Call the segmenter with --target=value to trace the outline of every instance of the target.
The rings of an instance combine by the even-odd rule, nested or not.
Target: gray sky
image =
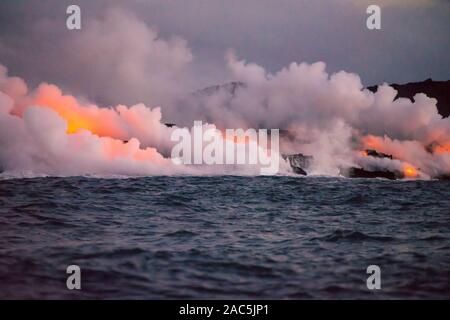
[[[21,76],[33,84],[43,81],[53,82],[78,94],[85,94],[91,99],[104,99],[104,93],[91,91],[81,84],[101,81],[101,77],[88,71],[102,72],[105,78],[115,77],[107,73],[108,64],[100,71],[96,70],[95,65],[109,59],[115,52],[99,55],[94,53],[97,40],[107,47],[111,46],[101,34],[111,32],[122,35],[110,39],[118,44],[112,47],[117,52],[121,43],[133,40],[123,38],[133,37],[140,29],[139,25],[132,25],[127,35],[128,23],[121,24],[122,19],[118,17],[119,26],[101,27],[96,38],[79,36],[84,32],[89,32],[89,21],[101,20],[108,8],[119,7],[130,13],[133,19],[158,32],[158,38],[166,40],[176,36],[183,38],[193,57],[189,67],[197,73],[194,81],[191,76],[189,89],[230,80],[224,60],[225,52],[231,47],[241,59],[257,63],[273,73],[293,62],[308,62],[325,61],[329,72],[344,70],[359,74],[364,85],[392,82],[400,83],[423,80],[430,77],[437,80],[450,79],[450,0],[383,0],[379,1],[355,0],[139,0],[126,1],[106,0],[91,1],[39,0],[1,0],[0,5],[0,62],[8,67],[11,74]],[[70,4],[80,4],[82,11],[83,28],[77,35],[65,29],[66,7]],[[366,8],[369,3],[382,5],[382,31],[371,31],[366,28]],[[131,52],[123,53],[122,59],[128,60],[136,58]],[[108,86],[101,90],[115,90],[116,83],[108,81]],[[178,67],[172,61],[169,67],[179,72]],[[147,48],[136,47],[137,52],[146,52]],[[132,51],[139,38],[130,44]],[[146,77],[144,73],[139,75],[140,82]],[[115,99],[106,99],[108,103],[113,103]],[[93,40],[84,46],[86,39]],[[174,79],[164,76],[168,82]]]

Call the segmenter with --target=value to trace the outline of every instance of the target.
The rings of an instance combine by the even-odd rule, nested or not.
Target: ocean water
[[[218,299],[317,299],[450,298],[450,181],[401,181],[300,177],[226,177],[157,177],[118,179],[103,179],[82,177],[17,179],[0,180],[0,298],[131,299],[195,299],[199,298]],[[74,264],[80,266],[82,289],[70,291],[66,287],[66,266]],[[381,290],[368,290],[366,284],[368,265],[378,265],[381,269]]]

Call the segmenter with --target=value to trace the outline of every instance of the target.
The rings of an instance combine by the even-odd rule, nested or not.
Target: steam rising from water
[[[122,105],[111,108],[101,108],[93,104],[83,104],[71,95],[64,95],[58,87],[43,83],[30,93],[23,79],[8,76],[5,67],[0,66],[0,163],[3,169],[13,173],[22,173],[60,175],[82,175],[86,174],[105,175],[154,175],[187,174],[195,175],[204,174],[225,174],[254,175],[260,172],[260,165],[239,165],[193,166],[175,165],[169,157],[175,143],[170,140],[171,134],[177,127],[170,128],[161,122],[161,108],[148,108],[143,103],[129,107]],[[205,129],[216,127],[212,124],[204,124]]]
[[[294,63],[274,74],[269,73],[261,66],[240,60],[230,51],[226,56],[228,69],[235,80],[244,83],[235,92],[219,89],[204,95],[192,95],[181,97],[180,93],[195,76],[188,72],[192,54],[182,39],[161,40],[152,29],[120,12],[110,11],[104,21],[95,21],[69,48],[80,50],[78,57],[85,65],[92,55],[92,48],[97,44],[110,55],[99,64],[99,72],[95,82],[102,83],[99,88],[103,96],[109,92],[115,97],[126,96],[138,90],[140,96],[144,87],[148,87],[150,104],[154,95],[156,101],[166,103],[160,107],[138,104],[130,106],[100,107],[87,101],[64,93],[57,86],[45,83],[31,90],[21,78],[8,76],[6,67],[0,65],[0,167],[9,172],[31,172],[35,174],[66,175],[98,174],[105,175],[228,174],[258,174],[257,168],[246,166],[175,166],[168,157],[173,144],[170,140],[170,134],[175,128],[167,128],[161,118],[181,126],[192,127],[194,120],[202,120],[222,130],[226,128],[276,128],[289,130],[289,136],[281,141],[281,153],[302,153],[314,156],[312,174],[338,175],[341,168],[355,166],[411,172],[406,176],[428,178],[450,173],[450,119],[439,116],[435,100],[422,94],[415,95],[413,102],[408,99],[395,99],[396,91],[384,83],[375,95],[364,88],[358,75],[342,71],[331,75],[327,74],[325,63]],[[115,50],[114,42],[128,36],[119,31],[128,28],[136,29],[150,43],[140,44],[141,38],[127,38],[128,50]],[[393,155],[394,159],[380,159],[364,156],[361,151],[368,148]],[[128,81],[112,80],[108,67],[118,65],[117,78],[125,72]],[[121,29],[114,32],[104,28],[104,23],[122,20]],[[290,171],[284,162],[280,173]],[[97,67],[94,60],[93,69]]]

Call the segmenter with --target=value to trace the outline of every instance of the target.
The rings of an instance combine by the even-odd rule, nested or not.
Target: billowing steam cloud
[[[73,79],[88,79],[89,83],[82,84],[78,81],[70,82],[70,86],[90,97],[98,97],[107,104],[117,102],[136,103],[147,100],[159,105],[168,105],[172,99],[189,88],[190,76],[189,70],[193,57],[192,53],[185,40],[175,37],[166,40],[160,38],[156,30],[142,22],[131,13],[126,11],[113,8],[106,11],[101,19],[90,21],[82,32],[71,35],[63,45],[63,56],[70,57],[71,70]],[[95,68],[81,68],[78,66],[87,66],[95,62]]]
[[[161,122],[161,111],[159,107],[151,109],[140,103],[130,107],[120,105],[113,108],[101,108],[92,104],[82,104],[72,96],[63,94],[58,87],[43,83],[30,93],[23,79],[8,76],[6,68],[0,65],[0,166],[10,174],[19,174],[82,175],[89,174],[105,176],[115,175],[138,176],[142,175],[203,174],[259,174],[260,165],[244,165],[190,166],[174,164],[170,158],[171,151],[176,142],[170,140],[172,131],[177,127],[169,128]],[[217,128],[213,125],[204,124],[204,129]],[[237,147],[237,142],[230,142]]]
[[[169,173],[170,160],[163,158],[154,148],[146,147],[143,143],[159,142],[159,138],[167,128],[159,123],[161,115],[159,109],[148,109],[141,105],[131,107],[119,106],[115,110],[90,106],[80,106],[72,96],[63,96],[56,86],[43,84],[33,93],[28,95],[26,85],[18,78],[7,78],[4,67],[0,71],[0,163],[3,168],[15,172],[30,172],[61,175],[94,174],[162,174]],[[121,139],[129,139],[129,143],[123,143]],[[130,134],[141,137],[142,142]],[[145,123],[145,127],[141,125],[141,121]]]
[[[229,171],[220,166],[200,167],[174,165],[168,157],[173,146],[169,136],[174,129],[164,126],[162,120],[174,122],[179,126],[192,127],[194,120],[202,120],[222,130],[226,128],[276,128],[288,130],[288,135],[282,140],[281,153],[302,153],[314,156],[312,174],[338,175],[341,168],[353,166],[380,168],[405,172],[405,176],[428,178],[450,173],[450,119],[441,117],[438,113],[435,100],[422,94],[415,95],[414,102],[407,99],[395,99],[396,91],[387,85],[381,86],[376,94],[365,90],[358,75],[341,71],[331,75],[327,74],[325,63],[301,64],[294,63],[274,74],[269,73],[262,66],[239,60],[232,51],[226,55],[228,67],[234,79],[240,83],[234,92],[220,89],[206,94],[187,94],[192,84],[188,82],[198,76],[190,65],[193,56],[184,40],[175,38],[168,41],[158,38],[155,31],[134,18],[113,10],[107,13],[104,21],[94,21],[73,41],[66,45],[69,51],[79,50],[74,62],[86,66],[96,55],[102,55],[100,62],[92,66],[92,85],[86,95],[93,100],[99,94],[104,101],[109,94],[111,101],[132,100],[136,97],[143,97],[161,107],[148,107],[141,103],[131,106],[119,105],[113,108],[104,108],[64,93],[55,85],[41,83],[36,89],[30,90],[21,78],[8,76],[6,67],[0,66],[0,167],[9,172],[29,172],[37,174],[66,175],[94,174],[109,175],[210,174],[236,173],[253,174],[259,172],[245,166]],[[366,157],[363,152],[367,148],[393,155],[394,159]]]
[[[192,112],[183,119],[188,122],[203,115],[209,120],[221,127],[243,126],[288,129],[292,138],[283,141],[282,148],[283,153],[293,153],[300,152],[313,155],[315,159],[314,173],[337,175],[341,168],[357,164],[404,172],[406,168],[414,167],[414,172],[410,172],[409,176],[434,177],[448,173],[450,169],[450,119],[440,116],[436,106],[437,100],[418,93],[414,98],[414,102],[408,99],[395,99],[397,92],[387,85],[380,86],[378,92],[374,94],[364,88],[358,75],[342,71],[332,75],[327,74],[324,62],[294,64],[272,75],[259,65],[238,60],[232,52],[227,57],[228,65],[236,80],[243,84],[233,95],[223,90],[203,97],[198,97],[189,100],[189,108]],[[370,148],[393,155],[397,160],[362,158],[359,151]],[[398,148],[389,147],[394,143]]]

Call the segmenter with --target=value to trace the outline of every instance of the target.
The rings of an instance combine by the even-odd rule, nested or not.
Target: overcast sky
[[[2,1],[0,3],[0,62],[9,68],[10,74],[22,76],[33,84],[46,80],[80,93],[84,88],[74,83],[88,83],[95,75],[79,71],[90,61],[89,69],[95,70],[94,65],[103,63],[95,59],[107,59],[116,52],[102,53],[103,57],[94,54],[97,38],[85,37],[83,41],[93,40],[85,45],[78,39],[77,46],[71,44],[71,38],[80,37],[80,33],[96,31],[100,34],[114,31],[118,36],[107,38],[120,44],[129,41],[140,29],[140,25],[121,24],[122,18],[107,20],[111,23],[119,22],[117,27],[89,28],[90,21],[103,21],[105,13],[110,7],[120,7],[139,23],[158,33],[157,39],[170,39],[174,36],[184,39],[185,44],[172,44],[187,57],[186,50],[192,53],[191,68],[204,76],[196,78],[191,87],[230,81],[224,58],[226,51],[232,48],[241,59],[259,64],[273,73],[293,62],[308,62],[325,61],[329,72],[344,70],[359,74],[364,85],[392,82],[400,83],[423,80],[430,77],[437,80],[450,79],[450,0],[383,0],[379,1],[355,0],[138,0],[129,1],[101,0],[96,1],[34,0]],[[82,10],[82,21],[83,27],[81,31],[69,31],[65,29],[66,7],[70,4],[79,4]],[[382,5],[382,31],[371,31],[366,28],[366,7],[370,3]],[[174,56],[169,67],[178,72],[178,68],[184,61],[173,62]],[[123,53],[125,59],[135,59],[135,54]],[[92,99],[96,99],[93,92],[84,92]],[[86,64],[80,67],[72,64],[81,62]],[[115,89],[112,81],[108,89]]]

